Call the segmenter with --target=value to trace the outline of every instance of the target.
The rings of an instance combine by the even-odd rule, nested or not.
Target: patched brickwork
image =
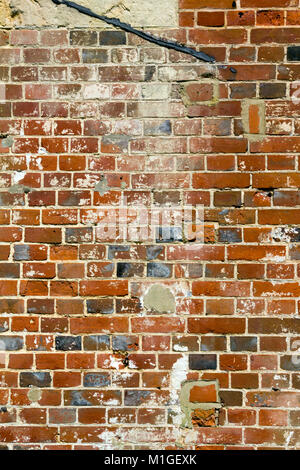
[[[58,8],[50,2],[56,17],[44,17],[45,1],[35,2],[36,27],[16,7],[23,1],[1,2],[0,62],[0,448],[15,449],[288,449],[299,448],[300,330],[299,310],[300,208],[299,204],[300,102],[300,20],[298,0],[178,0],[167,24],[164,9],[149,18],[152,33],[190,46],[216,57],[216,64],[204,63],[190,56],[156,46],[123,31],[109,29],[100,22],[75,23],[78,15],[62,7],[62,23],[57,25]],[[131,1],[116,8],[130,21]],[[143,26],[135,15],[133,24]]]

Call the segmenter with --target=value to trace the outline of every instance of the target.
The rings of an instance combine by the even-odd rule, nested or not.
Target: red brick
[[[242,10],[240,11],[228,11],[227,14],[227,24],[230,26],[253,26],[255,23],[255,12],[250,10]]]
[[[179,4],[179,8],[184,9],[192,9],[196,8],[200,9],[204,8],[217,9],[222,9],[233,8],[232,3],[232,1],[228,0],[180,0]]]
[[[216,389],[215,384],[211,384],[207,385],[199,386],[196,385],[191,388],[189,397],[189,401],[193,403],[205,403],[210,402],[212,403],[217,401],[217,393]]]
[[[244,319],[236,318],[221,318],[218,317],[214,318],[188,318],[188,331],[191,333],[200,333],[204,334],[211,333],[219,334],[230,333],[234,334],[241,333],[245,333],[245,323]]]
[[[259,413],[259,424],[262,426],[287,426],[288,422],[288,415],[286,410],[260,410]]]
[[[219,27],[224,26],[225,16],[223,12],[198,12],[197,19],[197,23],[199,26],[214,27]]]
[[[240,44],[246,42],[246,30],[231,28],[233,29],[224,29],[214,30],[208,31],[210,30],[194,29],[190,30],[189,35],[189,40],[194,43],[199,44]]]
[[[39,85],[26,85],[25,88],[25,98],[31,100],[38,100],[51,99],[52,95],[52,91],[51,86],[42,84],[37,84]]]
[[[49,442],[56,442],[57,428],[53,427],[29,426],[7,426],[5,427],[1,427],[0,430],[1,441],[4,443],[9,442],[14,442],[16,443],[24,441],[28,443]]]

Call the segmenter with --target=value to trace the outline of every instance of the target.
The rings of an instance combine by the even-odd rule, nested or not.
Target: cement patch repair
[[[161,285],[153,285],[146,294],[144,298],[144,304],[145,308],[151,311],[154,311],[158,313],[174,313],[176,307],[174,295],[172,293],[168,288]]]
[[[200,380],[196,381],[187,381],[181,385],[180,402],[183,415],[182,427],[193,428],[192,419],[192,413],[196,411],[196,410],[209,411],[220,409],[222,406],[219,396],[219,385],[218,380],[209,381],[207,380]],[[212,389],[216,392],[212,394],[210,389]],[[198,390],[198,398],[195,389]],[[203,393],[200,392],[202,388]]]

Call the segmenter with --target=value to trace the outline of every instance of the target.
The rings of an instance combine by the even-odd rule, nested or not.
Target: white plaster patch
[[[174,414],[172,418],[174,424],[181,425],[182,419],[182,413],[180,404],[177,404],[178,402],[180,392],[182,383],[186,380],[189,368],[188,359],[188,355],[184,355],[177,360],[174,364],[172,368],[170,380],[170,405],[176,405],[172,410]]]
[[[19,172],[15,172],[13,175],[13,182],[14,184],[18,184],[21,180],[23,180],[26,175],[26,171],[23,171]]]

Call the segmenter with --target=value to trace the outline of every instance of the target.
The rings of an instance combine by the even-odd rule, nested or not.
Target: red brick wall
[[[230,449],[297,448],[299,440],[299,363],[297,355],[300,330],[298,314],[300,239],[299,175],[300,125],[300,17],[298,0],[179,0],[179,30],[154,31],[215,56],[218,64],[208,65],[188,56],[149,44],[128,33],[97,30],[0,30],[0,187],[0,314],[0,439],[3,448],[65,449],[166,449]],[[114,230],[115,218],[131,225],[138,217],[138,204],[144,204],[142,237],[122,238],[121,225]],[[147,223],[147,216],[166,210],[166,219]],[[182,207],[192,204],[194,213],[183,216]],[[160,226],[176,226],[167,234]],[[189,233],[197,224],[197,237]],[[111,225],[111,231],[104,232],[103,225]]]

